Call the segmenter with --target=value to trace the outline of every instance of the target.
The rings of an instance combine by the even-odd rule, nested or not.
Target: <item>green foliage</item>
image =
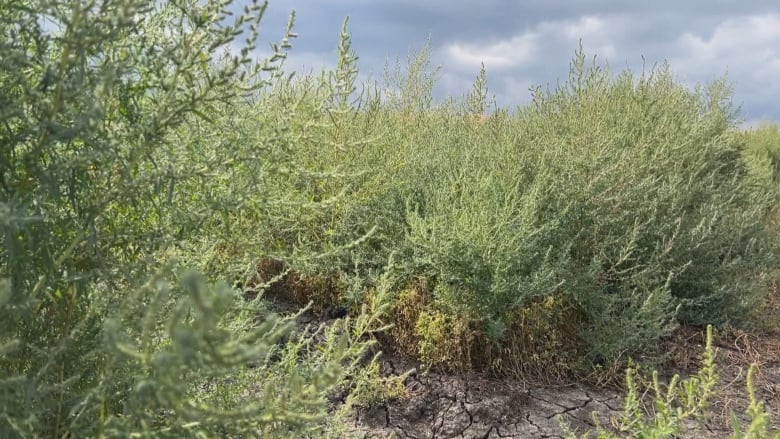
[[[764,403],[756,398],[754,380],[758,367],[756,364],[752,364],[747,373],[747,389],[749,397],[749,405],[746,411],[746,414],[749,421],[747,426],[743,429],[738,418],[732,412],[732,426],[733,432],[732,439],[776,439],[780,438],[780,430],[772,427],[770,416],[765,407]]]
[[[771,124],[761,126],[755,129],[744,132],[742,138],[745,144],[743,153],[746,161],[749,165],[750,175],[756,179],[756,183],[764,187],[768,190],[780,194],[780,158],[780,128],[775,124]]]
[[[334,265],[371,285],[372,275],[394,254],[397,291],[403,290],[420,277],[431,281],[426,293],[436,310],[454,321],[468,312],[474,340],[485,336],[498,345],[512,343],[512,330],[523,309],[552,297],[572,308],[572,327],[564,331],[571,340],[587,344],[568,365],[571,371],[649,351],[680,322],[748,325],[766,290],[765,284],[778,256],[778,236],[767,227],[775,199],[751,182],[725,79],[692,90],[675,81],[668,65],[636,75],[628,71],[615,74],[587,61],[580,51],[572,62],[570,78],[553,90],[536,89],[533,102],[513,115],[500,112],[485,120],[474,120],[473,111],[485,110],[485,72],[478,77],[473,92],[458,101],[432,106],[427,96],[435,76],[423,53],[410,59],[405,74],[399,66],[377,89],[388,90],[379,97],[369,93],[356,98],[348,125],[340,124],[339,135],[360,136],[370,122],[374,141],[333,150],[320,146],[298,150],[301,156],[325,166],[339,166],[356,176],[355,183],[326,218],[305,225],[333,244],[351,242],[366,224],[377,225],[365,245],[340,258],[313,263],[313,273]],[[318,145],[326,145],[339,137],[330,132]]]
[[[624,410],[612,429],[603,426],[594,411],[593,418],[596,428],[593,432],[584,432],[580,437],[563,423],[561,425],[568,438],[587,438],[594,434],[596,438],[603,439],[632,438],[673,438],[685,433],[690,421],[703,421],[709,402],[715,394],[715,390],[718,380],[715,362],[715,350],[712,345],[713,339],[713,327],[708,325],[705,349],[701,368],[696,374],[681,381],[679,375],[675,375],[665,387],[659,383],[658,373],[654,371],[652,375],[652,405],[650,416],[646,416],[643,409],[644,401],[636,381],[636,371],[631,369],[626,370],[626,385],[628,392],[625,399]],[[733,425],[733,439],[744,438],[779,438],[780,433],[772,431],[770,420],[763,404],[756,399],[753,383],[757,365],[753,364],[748,371],[747,387],[751,403],[746,413],[749,423],[746,430],[742,431],[736,416],[732,413]]]
[[[250,3],[241,15],[232,14],[230,1],[193,2],[188,0],[13,1],[0,3],[0,240],[0,350],[0,434],[4,437],[116,436],[173,437],[288,436],[292,434],[324,434],[333,420],[325,417],[327,397],[346,385],[345,378],[356,374],[365,353],[365,327],[376,327],[376,314],[336,325],[320,338],[292,331],[292,319],[270,315],[259,301],[249,302],[223,283],[212,283],[183,269],[197,266],[208,278],[252,276],[249,262],[267,252],[289,255],[290,247],[275,245],[300,212],[318,219],[326,209],[300,197],[286,182],[308,185],[345,178],[324,169],[306,170],[291,151],[307,141],[296,136],[294,116],[303,103],[285,100],[286,80],[280,69],[290,46],[292,19],[270,58],[256,63],[251,57],[266,4]],[[257,233],[258,224],[278,226],[274,238]],[[232,53],[236,38],[247,38],[239,52]],[[267,89],[279,90],[276,101],[272,103]],[[310,251],[297,257],[317,259],[318,254]]]
[[[432,94],[435,83],[435,71],[431,71],[430,64],[431,45],[429,40],[416,54],[410,54],[407,58],[406,70],[402,69],[399,59],[393,66],[387,65],[384,74],[384,81],[389,87],[385,96],[388,107],[408,116],[417,113],[428,111],[433,108],[433,98]]]
[[[344,374],[340,363],[363,352],[351,352],[346,346],[345,333],[329,333],[324,345],[338,353],[337,362],[321,351],[305,352],[313,343],[311,336],[297,337],[294,342],[284,342],[294,329],[294,319],[270,315],[257,327],[235,327],[236,322],[247,321],[239,315],[248,312],[242,298],[224,284],[207,285],[199,274],[184,274],[180,288],[171,288],[156,276],[123,301],[121,309],[111,315],[104,323],[104,338],[109,349],[101,380],[107,389],[96,388],[81,404],[81,409],[73,414],[69,431],[91,432],[95,436],[183,437],[197,434],[215,437],[258,434],[283,436],[291,431],[311,431],[324,422],[326,394],[338,385]],[[294,367],[302,356],[321,369]],[[122,388],[115,384],[127,382],[127,374],[132,375],[132,387]],[[120,402],[115,396],[105,390],[121,393]]]
[[[612,74],[576,54],[568,81],[551,90],[537,89],[530,106],[481,118],[490,105],[484,68],[469,95],[438,105],[432,100],[436,71],[429,67],[430,46],[385,73],[384,83],[358,84],[358,62],[345,21],[341,31],[336,70],[293,79],[282,72],[294,16],[270,58],[257,62],[250,57],[266,5],[253,3],[240,16],[231,15],[229,1],[151,0],[10,0],[0,4],[0,304],[1,433],[5,436],[121,435],[179,436],[340,435],[337,416],[325,417],[327,397],[346,391],[344,409],[401,393],[398,383],[379,379],[376,358],[364,364],[368,338],[400,318],[392,337],[431,364],[449,362],[460,368],[486,365],[503,372],[533,373],[523,364],[545,369],[542,357],[554,362],[556,372],[585,369],[648,350],[678,323],[745,323],[763,296],[765,279],[778,260],[778,237],[767,224],[776,218],[776,188],[775,129],[738,136],[725,81],[691,90],[675,82],[667,66],[649,72]],[[262,292],[286,282],[320,307],[343,300],[358,316],[313,333],[296,331],[290,320],[266,312]],[[265,277],[262,261],[278,261],[283,268]],[[215,279],[227,279],[257,300],[249,300]]]
[[[415,323],[415,334],[419,340],[417,350],[420,359],[426,367],[436,364],[443,363],[447,369],[456,371],[466,369],[470,366],[467,362],[468,358],[463,351],[464,338],[469,335],[468,321],[434,310],[423,310]]]
[[[467,97],[467,102],[469,113],[476,115],[483,115],[488,108],[488,97],[487,72],[483,62],[478,76],[475,81],[473,88]]]

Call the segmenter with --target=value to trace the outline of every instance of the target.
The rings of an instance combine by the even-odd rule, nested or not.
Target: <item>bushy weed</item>
[[[306,140],[296,137],[294,117],[301,104],[284,100],[287,90],[282,65],[294,34],[291,22],[269,58],[255,62],[252,56],[266,4],[252,2],[238,16],[230,11],[230,2],[147,1],[13,1],[0,3],[0,117],[0,285],[0,435],[4,437],[283,437],[327,433],[334,418],[326,418],[328,395],[363,384],[344,382],[367,364],[368,328],[383,328],[376,320],[384,310],[333,325],[320,338],[294,331],[294,319],[271,314],[261,300],[248,301],[235,287],[254,277],[257,261],[264,255],[299,256],[289,245],[302,232],[289,230],[299,217],[324,218],[326,208],[302,196],[300,188],[345,184],[343,175],[320,168],[308,170],[291,151]],[[269,87],[278,90],[279,106],[260,105]],[[300,260],[315,259],[323,253],[303,251]]]
[[[468,95],[437,104],[432,97],[437,72],[429,66],[430,46],[387,69],[383,82],[358,83],[358,62],[345,21],[341,32],[336,69],[291,79],[282,67],[293,38],[292,20],[268,60],[251,59],[265,5],[252,3],[243,15],[231,16],[225,2],[148,1],[61,2],[12,0],[1,4],[0,133],[0,306],[3,434],[8,436],[125,435],[157,436],[327,434],[337,421],[326,417],[327,397],[344,391],[346,407],[400,394],[399,383],[380,380],[376,361],[365,357],[373,337],[434,367],[485,369],[521,377],[583,372],[642,353],[652,356],[654,344],[680,322],[749,325],[778,261],[776,127],[738,135],[727,82],[720,80],[692,90],[675,81],[669,67],[616,74],[576,53],[569,78],[553,89],[535,89],[531,103],[512,112],[493,107],[484,67]],[[322,346],[267,309],[263,295],[317,308],[341,305],[353,315],[327,330]],[[246,38],[244,51],[230,52],[236,38]],[[257,404],[241,405],[241,397],[260,394]]]
[[[572,369],[608,364],[651,349],[679,323],[748,324],[763,296],[771,267],[777,262],[778,236],[766,228],[775,200],[770,192],[756,190],[751,181],[725,79],[692,90],[676,81],[667,65],[637,74],[627,71],[616,74],[578,53],[572,62],[570,77],[553,89],[536,89],[532,103],[512,114],[499,111],[484,120],[474,118],[474,111],[485,111],[486,81],[484,72],[469,99],[436,105],[402,106],[404,87],[394,88],[396,107],[362,104],[381,111],[355,112],[356,122],[370,116],[382,136],[357,148],[347,148],[334,163],[361,174],[353,191],[341,201],[328,226],[334,243],[354,239],[355,224],[374,222],[377,227],[367,244],[339,261],[344,270],[361,277],[395,254],[397,287],[400,292],[420,278],[427,279],[425,329],[453,323],[466,314],[474,333],[465,338],[484,338],[500,346],[518,336],[524,309],[552,300],[569,310],[571,319],[562,336],[580,359]],[[421,72],[426,63],[413,59],[408,68],[410,78],[435,76],[435,71]],[[557,336],[536,338],[539,352],[554,351],[551,341]],[[553,323],[558,318],[551,313],[544,318]]]

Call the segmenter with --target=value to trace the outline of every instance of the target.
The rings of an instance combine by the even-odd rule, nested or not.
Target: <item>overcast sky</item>
[[[581,39],[587,55],[608,62],[613,72],[629,67],[639,73],[643,56],[647,65],[668,61],[675,75],[687,84],[710,81],[727,73],[735,88],[734,103],[742,108],[742,116],[749,124],[763,120],[780,121],[780,2],[773,0],[629,1],[585,0],[271,0],[260,39],[267,42],[279,37],[291,9],[296,11],[296,32],[300,35],[294,42],[287,69],[308,72],[335,65],[339,30],[345,17],[350,15],[350,30],[362,73],[380,78],[386,61],[404,60],[409,53],[417,51],[430,38],[433,65],[440,67],[436,96],[461,95],[469,91],[483,61],[487,69],[489,87],[501,106],[511,108],[527,103],[530,98],[529,88],[535,85],[553,85],[567,75],[569,63]]]

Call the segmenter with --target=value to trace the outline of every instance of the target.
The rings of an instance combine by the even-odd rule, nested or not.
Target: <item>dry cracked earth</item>
[[[546,386],[530,386],[506,380],[493,380],[471,374],[457,376],[430,373],[412,375],[406,381],[407,397],[371,407],[358,409],[355,414],[353,428],[360,438],[384,438],[394,436],[398,438],[547,438],[563,437],[559,419],[580,430],[592,428],[591,413],[596,410],[604,420],[619,412],[622,402],[620,393],[574,385],[558,387]],[[387,374],[399,374],[409,369],[411,365],[395,359],[384,359],[382,365]]]
[[[594,430],[593,413],[597,415],[601,424],[608,426],[621,414],[624,392],[578,383],[558,386],[518,382],[505,379],[493,379],[475,374],[452,375],[433,372],[413,372],[404,380],[406,396],[354,410],[349,428],[356,437],[368,439],[393,437],[413,439],[476,438],[564,438],[561,421],[579,433]],[[748,401],[746,389],[746,372],[751,363],[760,365],[756,381],[756,396],[765,403],[775,427],[780,419],[780,329],[758,336],[741,333],[725,335],[716,340],[716,358],[720,380],[717,397],[712,402],[704,424],[691,423],[681,438],[725,438],[731,435],[731,412],[744,421]],[[704,343],[704,331],[700,328],[682,328],[669,344],[670,361],[665,371],[669,376],[673,372],[685,376],[696,372],[700,367]],[[420,370],[418,365],[403,359],[385,355],[381,360],[382,375],[399,376],[410,370]],[[303,317],[307,324],[316,319],[325,324],[335,316]]]
[[[385,438],[390,437],[415,439],[452,438],[564,438],[561,422],[580,433],[594,430],[593,413],[597,415],[602,425],[608,425],[619,416],[623,407],[623,392],[579,384],[560,386],[525,384],[509,380],[490,379],[475,374],[450,375],[431,372],[410,375],[405,381],[407,396],[356,410],[350,426],[358,438]],[[756,383],[758,398],[764,401],[776,427],[780,408],[780,342],[780,334],[775,334],[775,341],[756,340],[751,355],[744,343],[740,348],[738,336],[734,345],[719,343],[718,368],[721,378],[719,396],[713,400],[705,424],[690,423],[681,438],[723,438],[731,436],[730,413],[734,412],[744,421],[744,412],[748,403],[745,387],[745,374],[749,363],[756,362],[761,366]],[[393,358],[384,358],[382,362],[383,374],[398,375],[413,368],[414,364]],[[685,348],[694,352],[686,358],[693,373],[698,365],[703,339],[695,335],[688,340],[692,345]]]

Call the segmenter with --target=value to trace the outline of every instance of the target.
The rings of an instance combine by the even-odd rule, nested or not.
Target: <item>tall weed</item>
[[[551,89],[536,88],[532,102],[511,115],[503,111],[475,121],[472,111],[485,109],[486,74],[481,75],[471,96],[431,107],[425,97],[418,107],[399,104],[399,96],[409,92],[402,81],[391,82],[387,108],[376,102],[370,115],[382,137],[360,147],[347,149],[332,162],[360,173],[359,183],[327,225],[337,242],[354,224],[374,222],[378,227],[367,245],[339,264],[349,273],[395,256],[398,292],[422,278],[429,279],[427,310],[419,316],[448,315],[443,321],[469,317],[456,325],[472,328],[498,347],[510,344],[524,309],[551,299],[576,321],[553,330],[572,341],[569,369],[587,368],[650,350],[680,322],[750,325],[751,315],[763,298],[770,269],[777,261],[778,239],[766,227],[774,200],[772,194],[755,190],[736,129],[736,116],[730,104],[730,88],[724,79],[691,90],[675,80],[667,65],[637,75],[627,70],[617,75],[576,53],[568,80]],[[420,73],[426,63],[414,57],[408,67],[410,81],[422,75],[419,86],[427,85],[436,72]],[[357,111],[355,131],[368,112]],[[536,338],[542,344],[546,338],[541,325]],[[431,334],[418,334],[423,347]],[[465,339],[483,340],[471,333]]]
[[[0,433],[3,437],[118,436],[171,437],[280,436],[324,432],[327,396],[343,387],[346,376],[354,376],[367,347],[362,338],[372,316],[336,327],[315,350],[313,337],[293,332],[292,320],[271,315],[259,301],[247,302],[235,289],[209,279],[246,274],[249,261],[269,251],[282,253],[290,248],[269,247],[268,229],[258,232],[257,224],[292,222],[291,213],[300,210],[314,217],[318,208],[276,182],[285,176],[307,185],[336,176],[323,171],[310,172],[292,159],[299,140],[290,133],[298,108],[290,101],[265,111],[251,104],[269,87],[283,89],[285,78],[281,69],[292,38],[291,23],[269,58],[256,63],[251,57],[266,4],[250,3],[241,16],[230,13],[230,2],[148,1],[14,1],[0,3],[0,115],[4,122],[0,128],[0,348]],[[206,270],[206,278],[188,272],[186,266]],[[242,50],[230,51],[238,38],[246,38]]]

